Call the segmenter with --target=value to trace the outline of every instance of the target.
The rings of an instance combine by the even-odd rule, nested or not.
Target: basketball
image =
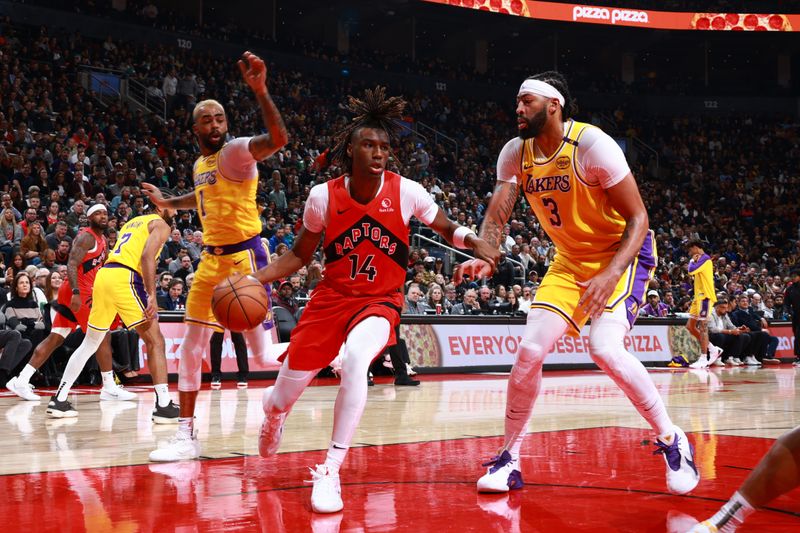
[[[215,287],[212,299],[212,310],[219,323],[228,330],[235,332],[240,332],[252,329],[262,323],[267,317],[269,306],[268,296],[263,286],[254,277],[237,273],[224,280]]]

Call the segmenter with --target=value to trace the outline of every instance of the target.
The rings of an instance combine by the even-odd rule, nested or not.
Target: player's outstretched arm
[[[473,250],[476,259],[468,263],[472,264],[471,274],[477,277],[486,277],[491,276],[500,258],[500,252],[498,247],[492,246],[484,240],[480,238],[472,231],[447,218],[444,212],[440,208],[435,218],[428,226],[457,248]],[[461,278],[463,267],[459,266],[456,271],[455,276]]]
[[[587,289],[579,302],[579,306],[583,306],[589,316],[596,318],[602,313],[619,279],[640,251],[649,226],[649,219],[637,185],[633,175],[629,173],[621,182],[606,190],[610,204],[626,221],[626,227],[622,235],[619,248],[607,268],[589,280],[578,284]]]
[[[78,289],[78,266],[82,263],[84,258],[88,252],[95,244],[95,238],[87,232],[81,232],[73,242],[67,265],[67,278],[73,290],[73,295],[70,303],[70,307],[75,313],[80,309],[81,303],[80,294],[75,294],[74,289]]]
[[[276,260],[265,267],[262,268],[252,275],[263,284],[270,283],[276,280],[290,275],[309,263],[320,241],[322,234],[312,232],[303,225],[294,243],[293,248],[285,253]]]
[[[264,124],[268,133],[252,137],[249,144],[249,149],[255,160],[260,161],[272,155],[288,142],[288,133],[281,115],[270,96],[267,87],[267,69],[264,61],[247,50],[238,64],[244,80],[252,89],[261,109]]]
[[[157,317],[158,309],[156,290],[156,260],[158,253],[166,242],[169,237],[171,230],[170,226],[162,219],[157,219],[150,222],[148,226],[149,234],[142,253],[142,259],[141,264],[143,281],[148,298],[148,303],[146,311],[146,315],[149,320]]]
[[[154,205],[161,208],[170,208],[180,210],[193,209],[197,209],[196,195],[192,192],[177,197],[164,198],[158,187],[148,183],[141,183],[142,190]]]
[[[502,232],[503,228],[509,219],[517,200],[519,190],[517,184],[513,182],[499,181],[496,185],[486,212],[486,215],[479,231],[479,237],[486,241],[490,245],[499,249],[502,242]]]
[[[476,259],[467,261],[459,265],[454,272],[454,283],[461,283],[463,276],[468,275],[475,279],[487,277],[493,273],[494,267],[499,260],[500,254],[499,250],[502,238],[502,229],[512,213],[518,194],[518,185],[514,182],[498,181],[493,194],[479,233],[479,238],[491,252],[494,259],[491,265],[482,258],[476,250]]]

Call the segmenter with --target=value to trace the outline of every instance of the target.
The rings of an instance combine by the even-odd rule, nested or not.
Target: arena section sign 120
[[[428,2],[545,20],[602,24],[658,29],[722,31],[780,31],[787,32],[800,30],[800,14],[787,15],[783,14],[724,13],[706,12],[672,12],[586,5],[525,0],[424,0]]]

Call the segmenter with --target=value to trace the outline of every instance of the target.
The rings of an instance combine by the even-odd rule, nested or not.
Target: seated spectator
[[[6,283],[7,287],[11,287],[12,282],[18,273],[24,271],[24,259],[20,253],[14,254],[10,263],[9,263],[5,273]]]
[[[522,313],[527,314],[530,309],[531,305],[533,301],[533,288],[527,284],[521,288],[521,295],[519,301],[518,310]]]
[[[71,247],[71,243],[66,240],[62,240],[55,251],[55,256],[54,260],[55,264],[60,265],[65,265],[68,263],[70,252]]]
[[[774,298],[773,317],[774,320],[780,320],[782,321],[791,320],[791,314],[789,308],[785,304],[785,298],[783,294],[776,294]]]
[[[179,278],[183,280],[190,274],[194,272],[194,268],[192,264],[190,256],[187,254],[183,254],[180,258],[178,263],[179,267],[174,271],[173,276],[175,278]]]
[[[201,256],[203,249],[203,233],[200,231],[194,231],[192,237],[192,242],[187,245],[187,250],[193,262],[199,260]]]
[[[41,224],[37,221],[30,223],[30,228],[28,233],[22,240],[20,244],[20,253],[28,264],[38,265],[41,261],[42,256],[47,249],[47,244],[42,234]]]
[[[32,208],[25,209],[24,219],[20,222],[20,226],[22,230],[24,235],[28,235],[32,224],[38,221],[38,214],[36,210]]]
[[[443,314],[450,314],[450,310],[452,306],[446,299],[440,285],[436,284],[432,284],[429,289],[426,298],[427,313],[440,315]]]
[[[649,290],[647,293],[647,304],[640,309],[640,315],[647,317],[666,317],[669,313],[669,306],[661,302],[659,294],[656,290]]]
[[[14,212],[10,209],[4,209],[0,217],[0,230],[2,230],[2,241],[0,241],[0,249],[5,253],[9,246],[13,249],[18,247],[24,235],[23,231],[17,222],[14,216]],[[5,263],[9,264],[10,260]]]
[[[465,291],[462,302],[455,304],[451,310],[451,314],[456,315],[472,315],[480,313],[480,306],[477,301],[477,292],[473,289],[469,289]]]
[[[71,243],[72,239],[68,235],[68,227],[65,221],[58,221],[52,233],[48,234],[45,238],[48,247],[53,250],[57,249],[60,242],[65,241]]]
[[[193,284],[195,277],[195,273],[190,273],[192,274],[187,275],[185,279],[186,291],[187,295]]]
[[[521,314],[519,307],[519,300],[517,296],[514,291],[509,291],[506,296],[506,301],[510,306],[510,313],[513,315]]]
[[[719,360],[724,364],[743,365],[742,357],[746,358],[746,348],[750,345],[751,337],[742,327],[735,326],[728,315],[728,300],[724,297],[717,300],[709,316],[709,341],[714,345],[722,349],[723,353]]]
[[[169,292],[169,285],[173,278],[172,273],[165,271],[160,274],[158,282],[157,293],[157,297],[167,296]]]
[[[23,271],[16,275],[11,286],[10,299],[1,309],[6,318],[7,328],[19,331],[24,338],[29,340],[33,346],[38,345],[47,334],[49,329],[48,321],[43,314],[33,294],[32,288],[33,284],[29,275]]]
[[[185,310],[186,298],[184,295],[184,281],[179,278],[175,278],[170,281],[167,295],[163,296],[157,296],[159,309],[170,311]]]
[[[423,299],[423,293],[419,285],[415,283],[412,283],[408,286],[405,304],[405,309],[403,310],[403,314],[416,315],[424,315],[427,307]]]
[[[738,309],[731,313],[731,320],[737,327],[742,326],[744,331],[751,335],[751,345],[746,349],[753,354],[745,359],[745,364],[755,366],[765,362],[771,363],[775,362],[774,355],[778,345],[778,339],[768,334],[766,321],[754,310],[750,306],[750,302],[749,297],[745,294],[741,294],[737,299]]]
[[[273,293],[272,300],[273,306],[278,306],[283,308],[290,312],[293,316],[298,311],[299,307],[294,298],[294,288],[291,282],[287,280],[282,282],[279,286],[277,293]]]
[[[452,307],[456,304],[457,300],[457,292],[455,286],[451,283],[445,284],[444,292],[445,298],[447,302],[448,306],[448,313],[452,312]]]
[[[478,300],[477,302],[481,312],[481,314],[493,314],[490,308],[490,304],[492,300],[492,290],[486,285],[484,285],[479,288],[478,293]]]

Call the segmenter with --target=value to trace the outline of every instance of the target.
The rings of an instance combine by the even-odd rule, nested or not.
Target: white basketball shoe
[[[340,479],[338,473],[333,473],[325,464],[317,465],[315,469],[309,468],[313,478],[307,482],[313,483],[311,499],[311,506],[313,511],[317,513],[335,513],[343,510],[343,503],[341,495]]]

